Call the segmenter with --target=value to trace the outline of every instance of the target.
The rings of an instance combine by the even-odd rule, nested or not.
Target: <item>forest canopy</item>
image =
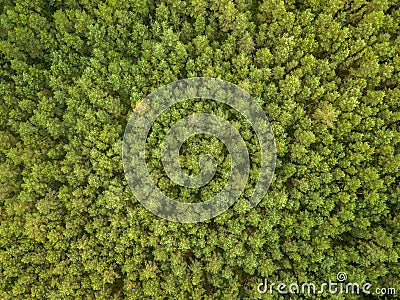
[[[126,1],[106,0],[1,0],[0,8],[0,299],[284,299],[277,293],[261,295],[256,288],[265,277],[271,282],[313,282],[317,284],[334,280],[337,273],[346,272],[350,282],[369,282],[374,287],[396,288],[400,294],[400,186],[399,182],[400,164],[400,6],[398,0],[317,1],[313,0],[189,0]],[[171,197],[183,201],[194,198],[201,202],[220,191],[229,175],[230,158],[223,143],[213,136],[201,135],[188,139],[182,147],[180,162],[187,174],[198,174],[198,159],[203,152],[214,154],[218,165],[216,176],[204,188],[192,189],[179,187],[164,173],[160,157],[160,145],[167,130],[180,119],[192,113],[212,113],[229,121],[241,134],[247,146],[251,160],[250,177],[243,193],[233,206],[217,217],[200,223],[182,224],[165,220],[146,210],[134,197],[125,178],[121,153],[124,130],[130,115],[140,101],[160,87],[176,80],[191,77],[219,78],[240,86],[254,98],[267,115],[275,136],[277,158],[274,179],[262,201],[253,209],[247,205],[257,178],[260,159],[258,143],[252,128],[236,110],[207,99],[192,99],[171,107],[155,122],[147,141],[148,168],[158,187]],[[292,299],[312,298],[343,299],[343,295],[291,295]],[[358,295],[346,295],[346,299],[360,299]]]

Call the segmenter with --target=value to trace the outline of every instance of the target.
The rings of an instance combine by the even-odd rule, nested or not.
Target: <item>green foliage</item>
[[[248,1],[170,0],[164,1],[4,0],[0,5],[0,299],[250,299],[260,297],[256,289],[263,276],[274,282],[326,282],[339,271],[348,273],[351,282],[369,281],[374,287],[400,287],[399,177],[400,171],[400,54],[399,32],[400,8],[395,0],[373,1]],[[258,140],[244,118],[230,108],[205,99],[187,101],[171,108],[156,122],[148,139],[148,158],[151,175],[168,195],[182,201],[195,197],[202,202],[222,189],[229,175],[230,158],[223,143],[208,135],[190,138],[181,149],[181,164],[187,174],[198,174],[198,157],[205,152],[213,154],[218,162],[217,176],[205,187],[198,189],[179,188],[166,177],[159,156],[159,145],[168,128],[181,118],[195,112],[208,112],[229,120],[245,139],[252,162],[250,180],[241,198],[228,210],[214,219],[197,224],[176,224],[157,218],[135,200],[125,180],[121,158],[122,136],[129,115],[138,102],[155,89],[174,80],[193,76],[217,77],[239,85],[250,93],[264,109],[274,131],[278,153],[276,174],[269,191],[257,207],[250,209],[246,206],[257,178],[260,159]],[[281,299],[275,293],[270,299]]]

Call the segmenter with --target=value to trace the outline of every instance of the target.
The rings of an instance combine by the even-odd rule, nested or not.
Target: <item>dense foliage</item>
[[[350,282],[369,282],[375,287],[400,287],[400,218],[399,214],[400,132],[400,94],[399,81],[400,59],[400,6],[398,0],[347,1],[215,0],[116,1],[82,0],[1,0],[0,5],[0,291],[0,299],[163,299],[228,299],[279,298],[278,293],[259,295],[257,287],[264,277],[273,282],[328,282],[340,271],[348,273]],[[249,210],[246,200],[251,194],[259,163],[257,140],[250,126],[228,108],[206,100],[192,100],[172,108],[156,123],[148,140],[149,167],[160,188],[183,201],[195,195],[202,200],[219,191],[226,179],[230,161],[223,144],[213,137],[199,136],[188,140],[182,149],[182,163],[189,174],[198,172],[198,156],[205,151],[215,155],[219,164],[218,175],[208,186],[194,191],[175,188],[162,170],[158,149],[165,131],[182,116],[195,112],[212,112],[233,122],[243,135],[252,157],[252,176],[242,197],[228,210],[214,219],[202,223],[184,224],[169,222],[153,215],[135,200],[124,177],[121,155],[122,138],[127,119],[139,101],[152,91],[174,80],[195,76],[216,77],[237,84],[251,94],[265,110],[275,134],[278,156],[275,178],[266,196],[256,208]]]

